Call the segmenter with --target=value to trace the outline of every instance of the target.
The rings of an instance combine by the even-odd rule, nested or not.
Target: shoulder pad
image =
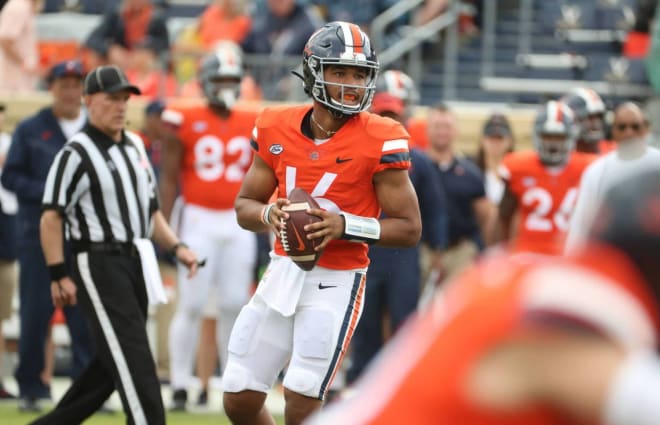
[[[410,135],[402,124],[390,118],[380,116],[372,113],[362,112],[360,118],[366,120],[365,128],[368,135],[372,137],[385,140],[402,139],[410,140]]]

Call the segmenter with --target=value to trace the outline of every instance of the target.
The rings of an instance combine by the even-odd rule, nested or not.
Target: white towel
[[[264,274],[257,288],[256,294],[270,307],[279,312],[286,317],[293,315],[296,309],[307,273],[294,264],[289,258],[276,255],[271,252],[271,262],[268,268]]]
[[[141,262],[145,284],[150,305],[166,304],[168,300],[160,273],[155,251],[151,240],[144,238],[138,238],[133,241],[138,250]]]

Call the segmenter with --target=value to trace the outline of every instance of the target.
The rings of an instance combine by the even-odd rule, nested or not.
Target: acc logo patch
[[[274,144],[269,147],[269,152],[275,155],[278,155],[282,153],[284,149],[283,149],[282,145],[278,144]]]

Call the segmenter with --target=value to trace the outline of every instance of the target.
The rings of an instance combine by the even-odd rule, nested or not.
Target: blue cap
[[[68,60],[56,64],[51,68],[47,78],[48,82],[52,82],[57,79],[62,77],[69,76],[77,77],[82,79],[84,75],[82,64],[79,60]]]
[[[160,116],[166,106],[164,102],[158,99],[155,99],[148,103],[145,109],[145,114],[148,115],[158,115]]]

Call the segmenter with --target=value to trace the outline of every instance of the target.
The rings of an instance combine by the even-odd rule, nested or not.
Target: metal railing
[[[448,10],[421,26],[402,32],[402,37],[386,48],[378,55],[381,68],[387,68],[408,53],[408,62],[404,68],[414,81],[420,81],[423,74],[422,44],[437,37],[440,32],[446,29],[446,35],[444,39],[444,48],[443,99],[455,99],[458,67],[458,21],[460,14],[473,12],[471,7],[456,0],[450,3]],[[421,4],[424,0],[410,0],[399,2],[374,19],[371,29],[372,39],[377,47],[385,46],[385,31],[387,26]]]

